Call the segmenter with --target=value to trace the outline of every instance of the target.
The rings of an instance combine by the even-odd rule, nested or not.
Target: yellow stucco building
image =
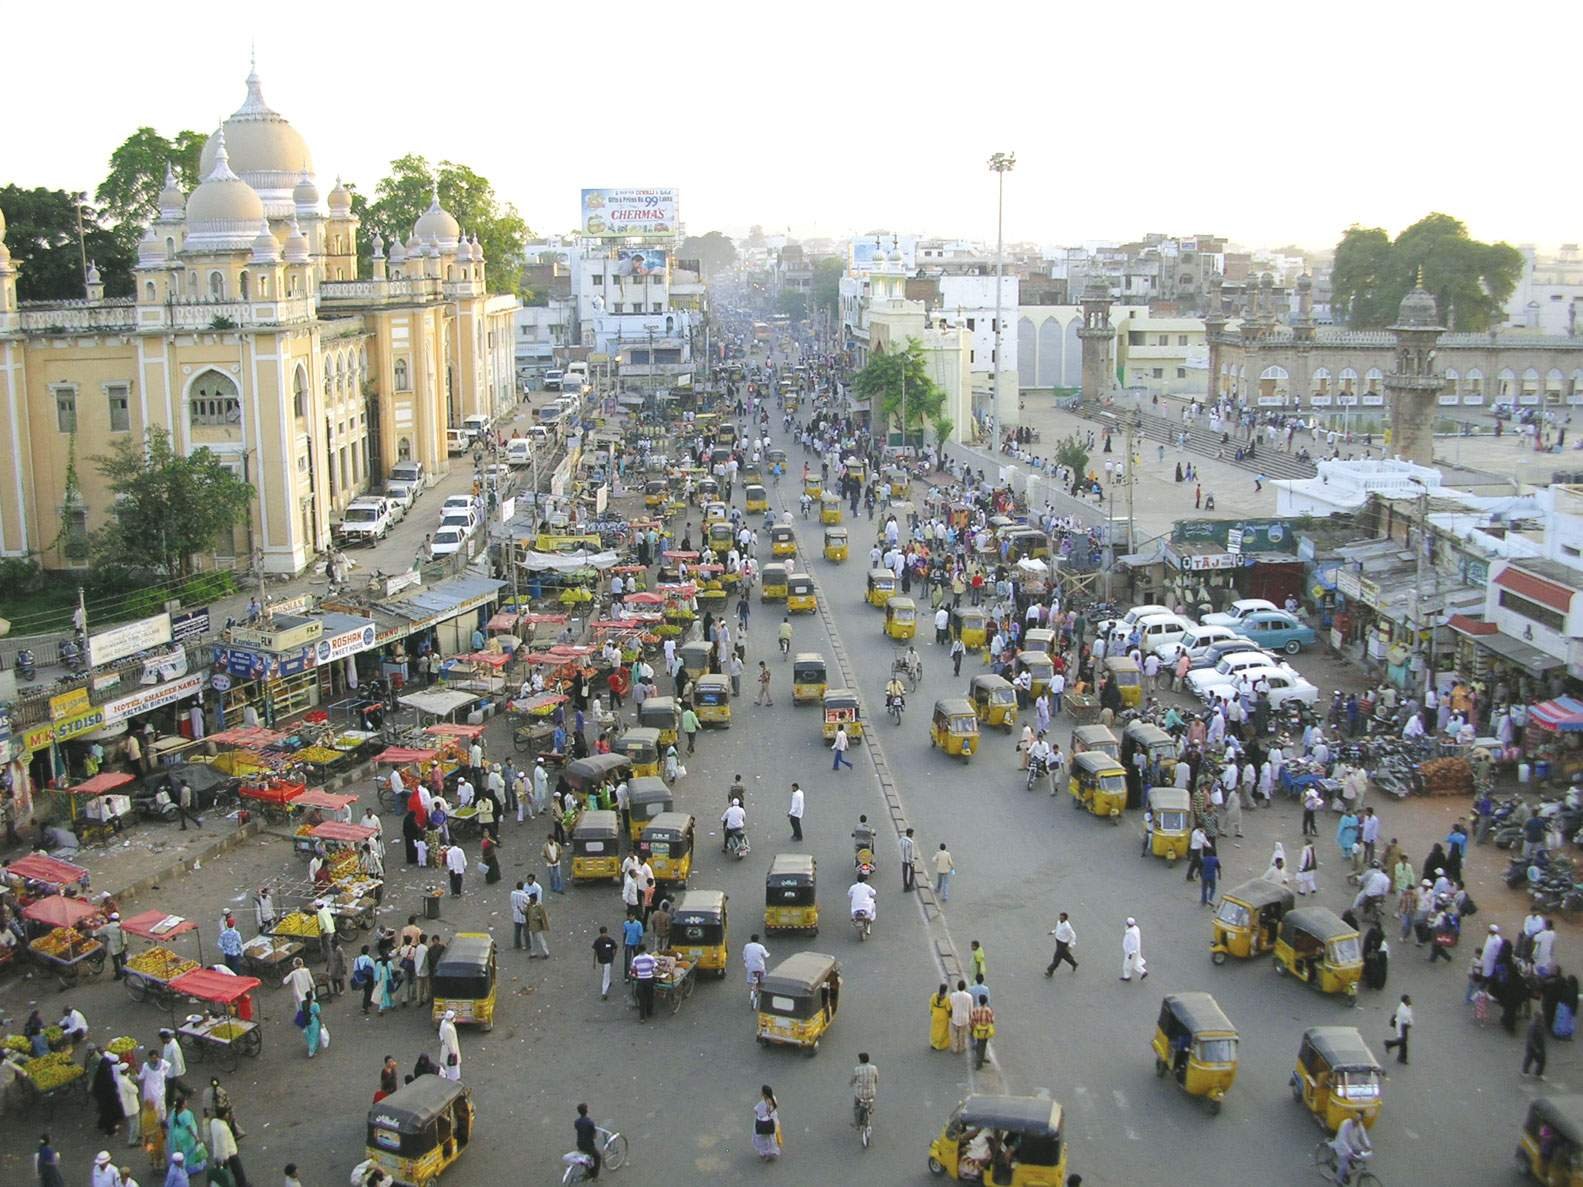
[[[103,523],[111,497],[91,459],[123,435],[139,440],[149,426],[165,429],[180,452],[208,446],[255,488],[250,522],[211,558],[218,565],[246,564],[255,551],[270,572],[297,572],[328,544],[342,508],[402,460],[421,461],[431,476],[448,469],[444,430],[472,414],[501,415],[514,403],[513,324],[517,298],[487,293],[483,253],[435,197],[405,243],[374,239],[372,276],[357,276],[357,225],[348,191],[339,183],[321,200],[308,147],[298,132],[265,103],[256,74],[251,74],[244,103],[209,139],[201,155],[198,187],[185,196],[170,176],[138,250],[135,298],[105,300],[97,272],[89,270],[86,300],[20,305],[0,215],[0,457],[0,556],[36,555],[49,568],[78,564],[59,546],[65,516],[90,533]],[[74,449],[80,497],[67,505],[67,471]]]

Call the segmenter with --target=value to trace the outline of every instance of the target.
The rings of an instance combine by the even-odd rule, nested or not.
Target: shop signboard
[[[55,728],[52,722],[26,729],[20,736],[21,749],[28,752],[35,752],[46,749],[52,744],[55,738]]]
[[[316,665],[321,665],[374,648],[376,640],[376,627],[371,621],[362,626],[321,640],[316,644]]]
[[[50,697],[49,702],[51,720],[57,722],[89,710],[91,705],[87,687],[81,687]]]
[[[54,734],[56,742],[63,742],[94,731],[107,723],[107,717],[104,706],[98,706],[55,723]]]
[[[312,602],[312,594],[305,593],[288,598],[275,600],[268,603],[268,610],[271,615],[298,615],[306,613],[310,610]]]
[[[172,621],[169,613],[160,614],[117,626],[90,637],[88,646],[90,665],[95,667],[122,659],[148,649],[164,645],[172,640]]]
[[[0,763],[9,762],[11,758],[11,723],[9,713],[0,708]]]
[[[198,694],[203,686],[204,678],[201,673],[193,673],[176,680],[167,682],[105,703],[101,708],[106,723],[114,723],[186,698]]]
[[[211,624],[209,608],[205,607],[181,612],[171,616],[172,641],[181,642],[201,637],[209,632]]]
[[[1240,554],[1242,548],[1243,532],[1239,529],[1233,528],[1227,532],[1226,551],[1231,554]]]
[[[211,688],[216,692],[221,693],[228,692],[232,685],[232,678],[227,672],[215,672],[210,679]]]
[[[140,683],[147,686],[184,676],[188,670],[188,661],[185,647],[178,645],[173,649],[145,659]]]
[[[677,192],[673,187],[657,188],[586,188],[581,191],[581,209],[580,228],[585,235],[607,238],[619,238],[632,235],[670,235],[678,229],[678,205]]]
[[[1296,547],[1296,531],[1299,521],[1281,519],[1252,519],[1240,521],[1220,520],[1180,520],[1173,529],[1172,539],[1177,542],[1229,544],[1230,534],[1234,531],[1239,534],[1241,551],[1249,553],[1274,552],[1294,552]]]
[[[1361,588],[1361,575],[1357,570],[1350,568],[1340,568],[1335,574],[1335,586],[1338,592],[1347,598],[1354,601],[1360,601],[1362,597]]]

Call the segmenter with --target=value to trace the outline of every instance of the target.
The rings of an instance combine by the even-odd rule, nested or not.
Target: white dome
[[[328,196],[328,206],[333,215],[345,215],[350,212],[352,203],[352,194],[344,185],[338,176],[336,184]]]
[[[439,205],[436,181],[432,192],[431,204],[415,225],[414,233],[420,239],[434,239],[442,249],[448,252],[454,250],[460,237],[460,226],[456,219]]]
[[[146,230],[138,245],[138,266],[160,266],[166,263],[166,258],[163,243],[156,234],[151,224]]]
[[[187,232],[186,247],[190,250],[247,250],[251,248],[258,223],[265,217],[264,203],[256,191],[232,171],[229,165],[225,134],[222,128],[215,136],[216,150],[212,169],[187,200],[186,209]]]
[[[291,225],[291,233],[285,242],[284,257],[288,263],[300,263],[307,262],[311,255],[311,248],[308,240],[294,218]]]
[[[293,207],[292,192],[298,177],[313,170],[311,154],[301,135],[263,100],[257,73],[250,73],[247,79],[247,95],[242,105],[223,124],[232,168],[259,193],[275,218],[289,217]],[[199,175],[205,178],[213,168],[216,152],[216,136],[211,136],[200,156]]]
[[[253,253],[251,262],[261,264],[277,263],[280,258],[280,247],[266,220],[260,220],[258,232],[253,244]]]
[[[319,191],[308,173],[302,172],[293,190],[293,200],[300,213],[304,208],[316,209],[320,199]]]
[[[160,218],[168,220],[178,220],[183,216],[186,199],[174,174],[172,166],[168,162],[162,189],[158,199]]]

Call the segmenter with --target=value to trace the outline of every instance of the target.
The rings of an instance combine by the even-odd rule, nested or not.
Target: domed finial
[[[440,210],[440,201],[438,195],[438,181],[436,176],[431,181],[431,204],[428,211],[436,211]]]
[[[236,174],[231,170],[226,145],[224,124],[222,123],[217,130],[215,137],[215,150],[214,163],[209,176],[203,180],[212,181],[240,180]]]
[[[173,165],[168,160],[163,184],[166,189],[175,186],[176,182],[176,178],[173,169]]]
[[[1421,289],[1424,287],[1424,275],[1423,266],[1420,262],[1416,274],[1415,287]]]

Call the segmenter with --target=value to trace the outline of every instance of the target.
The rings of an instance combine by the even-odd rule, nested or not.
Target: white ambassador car
[[[1191,692],[1201,700],[1207,700],[1217,687],[1233,685],[1243,673],[1283,666],[1274,664],[1269,654],[1261,650],[1234,653],[1225,657],[1214,667],[1190,671],[1188,675],[1188,685]]]
[[[1225,611],[1207,614],[1201,617],[1200,622],[1205,625],[1225,626],[1234,628],[1238,626],[1243,618],[1258,611],[1281,609],[1273,603],[1264,599],[1251,598],[1235,600]]]
[[[1244,677],[1255,687],[1261,680],[1268,686],[1268,699],[1272,708],[1281,708],[1287,701],[1295,700],[1311,706],[1316,703],[1319,693],[1318,688],[1285,665],[1272,664],[1266,667],[1250,669],[1239,675],[1235,682],[1211,686],[1205,698],[1211,702],[1218,695],[1230,696],[1234,691],[1234,683],[1239,684]]]
[[[1153,649],[1164,663],[1173,664],[1185,649],[1191,660],[1199,659],[1212,645],[1241,637],[1238,632],[1229,627],[1200,625],[1189,630],[1178,640],[1162,642]]]

